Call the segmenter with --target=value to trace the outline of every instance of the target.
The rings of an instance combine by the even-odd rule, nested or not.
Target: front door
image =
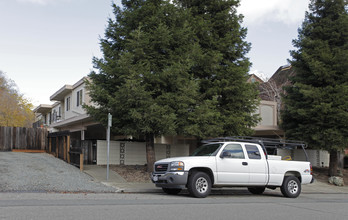
[[[221,153],[217,158],[217,184],[242,185],[248,184],[249,180],[249,170],[248,161],[245,156],[244,150],[240,144],[229,144],[224,147]]]

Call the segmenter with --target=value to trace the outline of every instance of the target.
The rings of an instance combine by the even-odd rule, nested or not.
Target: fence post
[[[68,135],[67,138],[67,158],[69,165],[70,163],[70,135]]]
[[[59,150],[59,144],[58,135],[56,138],[56,155],[54,155],[58,158],[59,158],[59,154],[58,156]]]
[[[52,154],[52,149],[51,151],[52,147],[52,137],[49,137],[49,149],[48,149],[50,154]]]
[[[84,155],[82,152],[80,155],[80,171],[83,171]]]
[[[63,136],[63,152],[64,156],[63,154],[63,160],[66,161],[67,161],[67,149],[66,142],[66,138],[67,137]]]

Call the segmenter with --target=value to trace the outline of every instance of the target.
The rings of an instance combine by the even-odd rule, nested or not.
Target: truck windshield
[[[215,144],[207,144],[202,146],[195,150],[191,156],[215,156],[217,153],[219,149],[223,144],[222,143],[219,143]]]

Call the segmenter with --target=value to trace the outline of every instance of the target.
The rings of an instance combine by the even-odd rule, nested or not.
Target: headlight
[[[181,161],[173,161],[175,162],[171,162],[170,166],[170,170],[173,171],[184,171],[184,163]]]

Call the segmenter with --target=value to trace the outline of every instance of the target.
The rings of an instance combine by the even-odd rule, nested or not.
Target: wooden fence
[[[0,127],[0,151],[10,151],[14,149],[33,150],[47,150],[48,143],[47,139],[48,133],[47,129],[43,128],[34,128],[14,127]]]

